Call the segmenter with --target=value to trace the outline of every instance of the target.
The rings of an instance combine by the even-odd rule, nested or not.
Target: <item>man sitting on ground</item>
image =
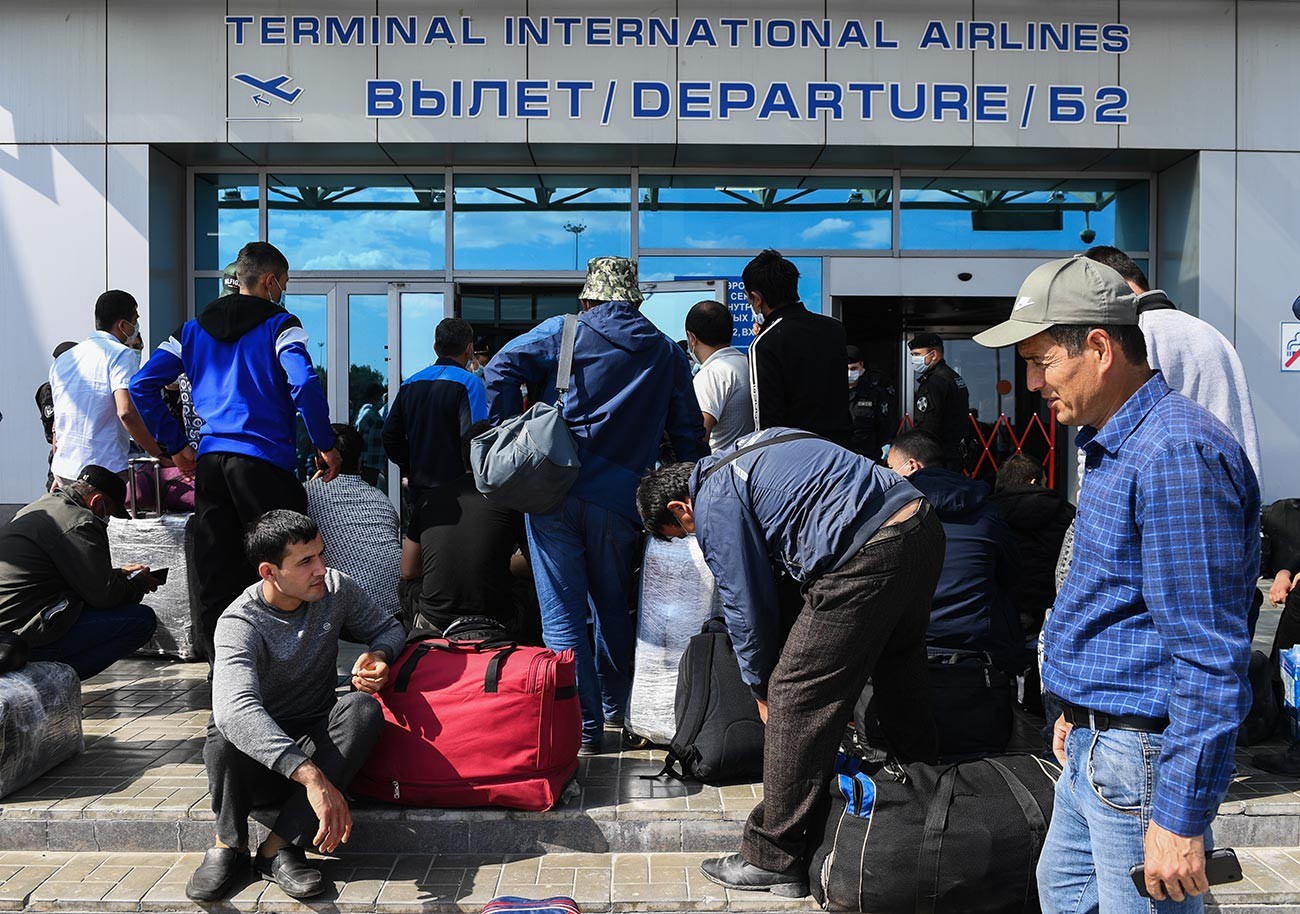
[[[152,637],[157,622],[153,611],[140,603],[144,595],[160,585],[143,565],[112,566],[105,517],[125,517],[126,484],[121,477],[98,465],[83,467],[76,479],[22,509],[9,523],[0,528],[0,631],[20,636],[29,646],[29,661],[59,661],[71,666],[84,681],[142,647]]]
[[[737,448],[699,461],[665,466],[642,479],[636,501],[645,529],[668,539],[694,534],[718,585],[727,626],[745,683],[750,686],[767,729],[764,756],[764,797],[747,820],[740,853],[704,861],[701,868],[708,879],[726,887],[801,897],[807,893],[805,855],[809,828],[832,771],[838,746],[858,695],[873,676],[881,725],[900,759],[934,762],[936,739],[926,668],[925,635],[930,600],[943,558],[943,529],[919,491],[897,475],[824,439],[779,427],[739,439]],[[780,636],[779,603],[770,558],[777,555],[803,587],[804,602],[783,646]]]
[[[373,748],[383,722],[381,707],[371,696],[387,683],[390,663],[404,647],[404,635],[397,620],[379,610],[354,580],[324,564],[324,545],[315,523],[305,515],[282,509],[265,513],[247,533],[243,547],[262,580],[248,588],[221,616],[216,628],[212,716],[204,751],[218,838],[190,879],[185,894],[195,901],[219,900],[249,863],[247,818],[254,806],[282,804],[277,819],[257,855],[256,871],[295,898],[313,897],[325,889],[321,873],[306,861],[303,847],[308,843],[329,854],[350,837],[352,822],[347,801],[342,794]],[[353,665],[352,692],[336,700],[336,668],[340,636],[371,646]]]
[[[362,478],[362,461],[365,445],[361,433],[348,424],[332,424],[341,461],[339,476],[326,483],[323,470],[305,485],[309,516],[318,525],[331,565],[355,580],[381,610],[390,615],[399,615],[398,587],[400,575],[400,521],[397,511],[387,496]]]
[[[987,485],[944,467],[947,453],[938,439],[926,432],[914,430],[900,434],[893,442],[887,459],[888,467],[903,476],[929,500],[943,526],[947,544],[942,569],[933,597],[926,639],[934,690],[936,719],[946,723],[940,731],[941,756],[954,758],[1005,751],[1012,729],[1011,689],[1005,677],[1020,674],[1031,656],[1010,591],[1019,563],[1010,528],[989,502]],[[972,670],[971,664],[983,662],[986,655],[997,669]]]

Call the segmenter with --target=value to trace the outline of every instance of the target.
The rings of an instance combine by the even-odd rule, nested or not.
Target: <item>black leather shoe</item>
[[[1297,741],[1284,751],[1266,752],[1259,753],[1253,756],[1252,763],[1255,767],[1267,772],[1294,778],[1300,778],[1300,741]]]
[[[724,857],[707,859],[701,863],[701,871],[711,881],[727,888],[742,890],[765,891],[785,897],[801,898],[808,896],[808,886],[806,876],[798,866],[786,872],[776,872],[767,870],[746,862],[739,853]]]
[[[193,873],[187,883],[185,893],[189,899],[197,901],[213,901],[222,899],[237,879],[248,874],[249,856],[248,851],[222,847],[214,847],[206,851],[203,860]]]
[[[306,861],[305,852],[300,848],[290,845],[280,849],[274,857],[269,858],[259,854],[256,858],[256,870],[264,879],[276,882],[287,895],[294,898],[308,898],[320,894],[324,888],[324,880],[319,870]]]

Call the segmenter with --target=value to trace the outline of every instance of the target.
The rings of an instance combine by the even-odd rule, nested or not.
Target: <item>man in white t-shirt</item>
[[[730,344],[733,336],[733,319],[728,307],[714,299],[698,301],[688,313],[685,322],[689,357],[700,366],[693,380],[694,392],[699,403],[711,451],[717,452],[754,430],[748,359]]]
[[[85,340],[60,355],[50,368],[49,379],[55,415],[53,473],[59,484],[65,485],[76,479],[84,465],[98,465],[120,475],[127,472],[130,437],[152,456],[162,456],[160,447],[139,416],[129,394],[129,381],[139,366],[140,353],[127,345],[139,338],[139,310],[134,296],[122,290],[110,290],[99,296],[95,306],[96,330]]]

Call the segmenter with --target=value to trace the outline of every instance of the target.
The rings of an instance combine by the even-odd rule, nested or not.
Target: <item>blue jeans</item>
[[[1105,914],[1198,914],[1204,910],[1203,897],[1187,897],[1183,903],[1157,902],[1140,896],[1129,874],[1130,867],[1145,861],[1144,840],[1159,774],[1161,735],[1125,730],[1096,731],[1075,726],[1066,741],[1067,765],[1055,789],[1055,804],[1049,831],[1037,868],[1042,914],[1080,914],[1099,911]],[[1212,848],[1212,837],[1208,828],[1205,836],[1207,854]]]
[[[544,643],[553,650],[573,649],[576,658],[578,687],[583,716],[583,741],[599,741],[605,719],[623,718],[630,690],[634,632],[630,617],[633,576],[640,539],[638,526],[628,518],[575,497],[568,497],[557,512],[527,515],[527,532],[541,613]],[[594,618],[595,653],[587,633],[588,605]]]
[[[153,635],[157,623],[154,611],[147,606],[136,604],[106,609],[84,608],[74,625],[61,638],[47,645],[32,648],[29,653],[29,661],[56,661],[71,665],[83,682],[101,672],[118,660],[135,652],[145,645]]]

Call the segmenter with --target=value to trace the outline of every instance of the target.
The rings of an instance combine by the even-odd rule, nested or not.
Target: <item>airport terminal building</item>
[[[995,450],[1017,440],[1035,454],[1052,447],[1061,485],[1069,485],[1071,438],[1026,390],[1015,353],[983,351],[968,338],[1005,315],[1020,281],[1037,263],[1105,243],[1127,250],[1180,306],[1212,323],[1236,345],[1249,375],[1262,444],[1264,501],[1300,494],[1300,322],[1291,312],[1300,290],[1300,124],[1294,63],[1300,56],[1300,4],[1281,0],[927,0],[782,0],[576,3],[569,0],[500,0],[458,5],[397,0],[294,2],[0,0],[0,467],[0,503],[27,503],[41,491],[47,451],[32,398],[58,341],[88,336],[94,299],[106,288],[125,288],[139,299],[148,349],[219,294],[219,273],[246,241],[270,240],[291,260],[287,305],[307,327],[336,421],[357,422],[430,360],[434,324],[444,315],[464,316],[494,347],[549,316],[573,310],[588,256],[617,253],[638,259],[650,316],[676,339],[688,304],[707,296],[732,302],[740,345],[753,333],[735,279],[756,251],[775,246],[799,265],[804,302],[841,319],[876,371],[899,388],[904,412],[912,382],[903,342],[920,330],[942,333]],[[382,466],[375,480],[395,495],[396,480]]]

